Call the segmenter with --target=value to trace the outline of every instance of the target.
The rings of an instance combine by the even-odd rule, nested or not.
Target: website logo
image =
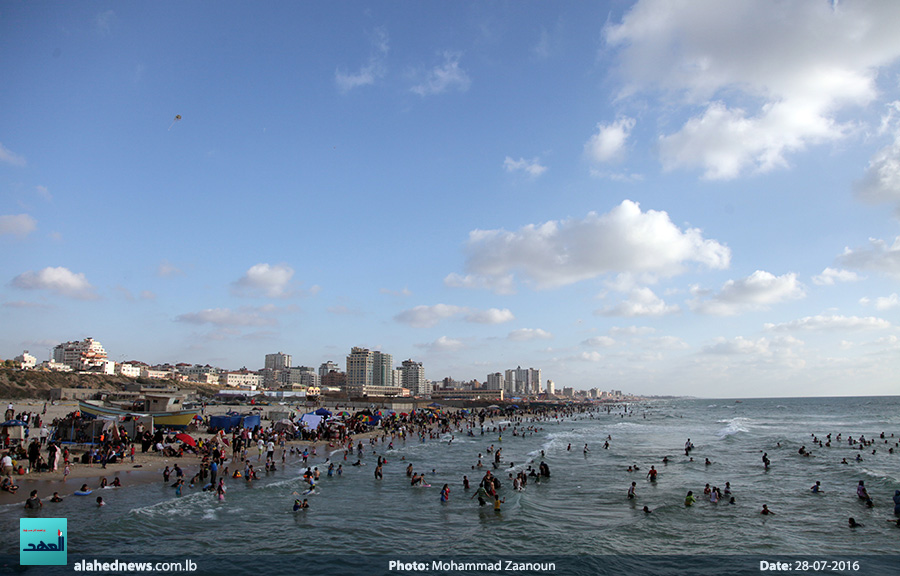
[[[20,518],[20,565],[67,565],[67,518]]]

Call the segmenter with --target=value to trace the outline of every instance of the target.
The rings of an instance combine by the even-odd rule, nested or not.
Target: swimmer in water
[[[871,500],[864,485],[864,481],[860,480],[857,487],[857,494],[859,499],[866,500]]]
[[[648,506],[644,505],[642,511],[647,514],[651,513],[651,511]]]
[[[820,481],[816,481],[815,485],[814,485],[809,489],[814,493],[820,493],[824,492],[821,488],[821,483]]]
[[[635,498],[636,482],[632,482],[630,487],[629,488],[627,493],[627,497],[629,500],[633,500]]]
[[[865,526],[863,524],[859,523],[852,517],[851,516],[848,520],[848,524],[850,528],[855,528]]]
[[[696,498],[694,496],[692,491],[688,491],[684,502],[685,506],[691,506],[696,502]]]
[[[764,504],[761,511],[760,510],[760,514],[765,515],[775,515],[773,514],[775,513],[768,509],[767,505],[765,504]]]

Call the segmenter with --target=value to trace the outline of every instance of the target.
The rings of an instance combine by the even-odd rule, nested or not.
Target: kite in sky
[[[177,122],[181,120],[182,118],[183,117],[179,114],[174,117],[173,121],[168,130],[172,130],[171,129],[175,124]]]

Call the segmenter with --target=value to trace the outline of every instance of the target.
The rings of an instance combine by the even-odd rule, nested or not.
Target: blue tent
[[[332,414],[331,412],[324,408],[318,408],[314,413],[315,415],[324,416],[331,416]]]
[[[259,414],[240,415],[235,413],[229,413],[228,415],[210,416],[209,421],[210,428],[221,429],[228,433],[237,427],[251,428],[260,425],[260,418]]]

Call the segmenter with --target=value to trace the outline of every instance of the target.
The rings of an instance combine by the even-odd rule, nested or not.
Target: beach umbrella
[[[22,426],[26,426],[26,422],[19,420],[8,420],[10,421],[3,422],[0,426],[5,427]]]
[[[314,413],[315,415],[324,416],[331,416],[332,414],[331,412],[324,408],[318,408]]]
[[[196,440],[188,434],[184,433],[179,433],[174,437],[180,441],[191,446],[196,446]]]
[[[487,409],[497,409],[501,408],[497,405],[489,405],[491,406],[487,406]]]
[[[340,411],[335,414],[336,419],[337,418],[347,418],[352,417],[350,413],[346,411]]]

